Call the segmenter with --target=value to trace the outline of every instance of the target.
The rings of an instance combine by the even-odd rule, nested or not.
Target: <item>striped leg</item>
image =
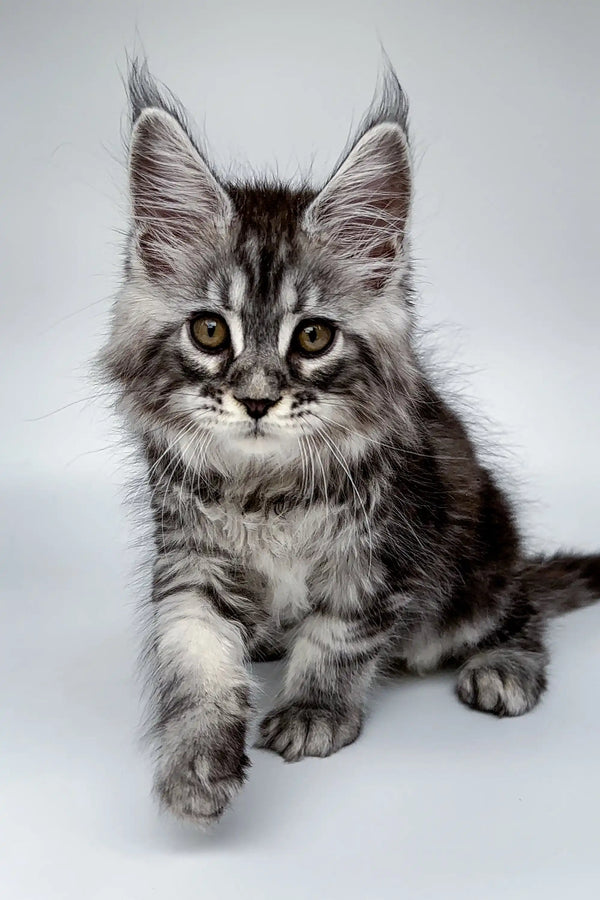
[[[249,762],[245,754],[245,736],[250,707],[250,679],[245,667],[246,647],[242,629],[219,612],[219,604],[229,602],[226,594],[220,595],[215,585],[220,567],[214,560],[179,556],[175,559],[162,557],[157,561],[153,597],[153,619],[149,641],[148,656],[152,666],[153,730],[157,751],[155,789],[162,804],[179,817],[205,824],[217,818],[243,783]]]
[[[354,741],[360,733],[366,696],[378,669],[380,652],[387,638],[384,631],[370,627],[368,622],[357,618],[347,619],[317,611],[303,622],[291,649],[283,689],[276,708],[261,723],[257,746],[277,752],[287,761],[296,761],[308,756],[326,757]]]

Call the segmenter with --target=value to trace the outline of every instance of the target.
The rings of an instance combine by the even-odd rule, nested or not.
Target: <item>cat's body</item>
[[[461,422],[433,388],[413,348],[412,297],[407,229],[411,187],[404,98],[393,77],[349,155],[322,191],[219,183],[177,120],[180,115],[139,69],[132,74],[133,132],[130,158],[134,222],[125,287],[119,299],[104,363],[122,390],[122,406],[145,451],[155,528],[156,555],[148,652],[154,697],[153,729],[158,753],[156,786],[161,800],[178,815],[202,822],[217,818],[245,778],[252,692],[246,661],[286,656],[288,662],[277,707],[261,724],[259,743],[289,760],[328,755],[358,737],[369,688],[378,675],[401,666],[423,673],[451,660],[459,666],[458,695],[467,705],[500,715],[518,715],[534,707],[546,684],[545,624],[550,616],[588,602],[600,593],[600,557],[525,561],[509,503],[481,463]]]

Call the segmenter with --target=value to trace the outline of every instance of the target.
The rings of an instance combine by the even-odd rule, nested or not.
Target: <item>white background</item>
[[[124,49],[143,42],[154,72],[172,87],[206,129],[215,155],[222,163],[274,169],[287,176],[312,164],[317,178],[331,165],[374,89],[381,38],[412,101],[418,183],[414,232],[423,321],[434,333],[437,357],[456,371],[450,381],[479,413],[520,498],[523,525],[534,547],[600,547],[599,416],[599,69],[600,5],[592,0],[314,2],[76,2],[4,0],[0,13],[1,165],[2,187],[0,380],[2,557],[1,892],[9,900],[141,900],[147,898],[427,898],[594,898],[600,895],[598,812],[600,805],[600,607],[582,611],[552,625],[551,689],[538,710],[519,720],[498,721],[459,706],[449,674],[384,686],[373,698],[372,714],[360,742],[329,759],[286,765],[277,757],[253,750],[250,783],[219,828],[208,837],[159,816],[149,798],[149,764],[135,743],[139,706],[135,676],[135,532],[120,503],[127,475],[101,391],[86,379],[90,359],[101,343],[119,273],[121,232],[127,224],[120,119],[124,109]],[[264,707],[276,681],[276,667],[261,667]]]

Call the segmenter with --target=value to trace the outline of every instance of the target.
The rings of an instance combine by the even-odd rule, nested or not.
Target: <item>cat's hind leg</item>
[[[538,702],[547,685],[546,674],[548,655],[544,642],[544,622],[536,617],[532,617],[511,634],[501,633],[495,641],[489,641],[485,647],[473,653],[463,664],[458,673],[457,694],[461,701],[472,708],[499,716],[518,716],[530,711]]]

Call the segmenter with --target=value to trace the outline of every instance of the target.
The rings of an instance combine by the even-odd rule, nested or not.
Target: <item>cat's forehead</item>
[[[308,308],[316,305],[320,294],[316,280],[288,259],[282,260],[279,265],[261,258],[255,267],[237,261],[233,262],[229,270],[225,288],[224,307],[239,315],[243,319],[249,321],[257,314],[262,315],[268,313],[270,317],[276,318],[289,314],[299,314]]]
[[[260,236],[263,243],[277,243],[282,240],[293,240],[308,204],[315,197],[315,192],[307,188],[294,189],[288,186],[254,183],[227,185],[227,192],[233,202],[236,218],[239,224],[241,240],[247,234],[253,233]]]
[[[316,283],[302,263],[300,231],[303,213],[313,194],[307,191],[293,191],[288,188],[269,188],[250,186],[242,188],[230,188],[236,212],[233,245],[226,276],[221,285],[221,301],[226,309],[230,309],[249,325],[259,321],[263,327],[269,322],[274,325],[287,314],[297,314],[316,299]]]

